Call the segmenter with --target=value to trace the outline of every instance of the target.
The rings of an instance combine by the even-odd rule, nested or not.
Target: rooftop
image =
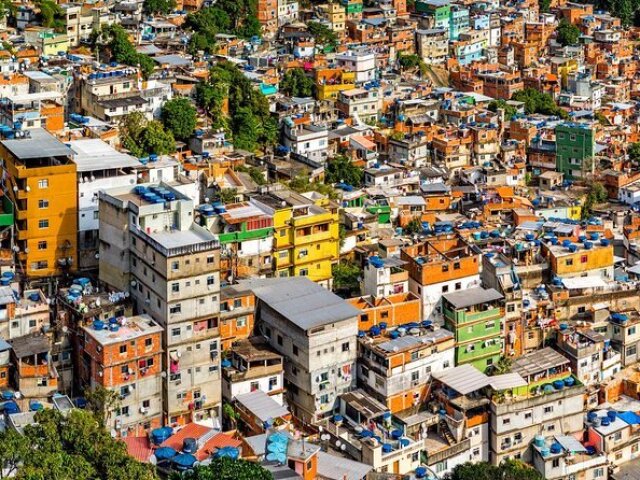
[[[124,342],[152,334],[164,331],[150,316],[144,314],[130,318],[124,319],[122,324],[117,331],[113,331],[107,328],[96,330],[93,325],[88,327],[83,327],[83,330],[97,341],[100,345],[105,345]]]
[[[495,301],[504,298],[503,295],[493,288],[487,289],[480,287],[476,287],[470,289],[454,292],[443,295],[443,298],[457,309],[466,308],[472,306]]]
[[[29,137],[19,139],[3,140],[2,145],[16,157],[20,160],[24,160],[48,157],[55,157],[60,156],[71,157],[73,153],[71,149],[48,132],[41,128],[38,128],[29,130]]]

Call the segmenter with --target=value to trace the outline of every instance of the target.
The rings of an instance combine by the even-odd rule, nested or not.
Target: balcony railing
[[[439,463],[460,453],[466,451],[470,449],[470,440],[471,439],[467,438],[462,441],[442,450],[437,451],[432,453],[427,450],[427,464],[432,465]]]

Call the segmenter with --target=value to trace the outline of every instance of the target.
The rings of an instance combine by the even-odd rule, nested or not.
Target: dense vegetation
[[[295,68],[287,71],[280,82],[280,90],[283,94],[294,97],[312,97],[314,94],[314,83],[312,79],[305,74],[301,68]]]
[[[186,21],[185,26],[193,31],[189,44],[189,51],[193,54],[201,50],[210,54],[215,48],[216,34],[231,34],[246,38],[261,35],[261,26],[257,18],[257,0],[218,0],[214,5],[188,15]]]
[[[278,125],[275,119],[270,115],[268,102],[266,98],[235,65],[229,62],[220,62],[211,69],[209,80],[197,85],[196,98],[198,105],[205,109],[212,121],[212,128],[224,128],[232,135],[234,147],[254,152],[259,146],[275,145],[278,139]]]
[[[176,6],[175,0],[144,0],[143,9],[146,14],[167,14],[171,12]]]
[[[491,112],[496,112],[500,109],[504,110],[505,114],[505,120],[507,120],[514,116],[517,112],[517,110],[514,106],[510,105],[503,99],[497,99],[499,100],[494,100],[489,103],[488,108]]]
[[[321,45],[335,48],[338,44],[338,39],[335,32],[330,28],[326,25],[318,22],[311,21],[307,23],[307,28],[308,32],[312,34],[317,44]]]
[[[196,466],[194,469],[181,474],[176,473],[171,476],[171,480],[274,480],[273,475],[259,464],[244,460],[234,460],[226,458],[221,458],[213,459],[211,464],[206,466]]]
[[[507,460],[497,467],[486,462],[472,463],[466,463],[458,465],[454,468],[453,472],[445,476],[445,480],[544,480],[544,477],[535,470],[522,462],[517,460]]]
[[[133,155],[139,157],[144,157],[152,154],[161,155],[172,153],[175,151],[175,140],[173,135],[170,131],[166,131],[162,123],[156,120],[150,121],[146,119],[143,113],[139,112],[134,112],[123,118],[121,125],[121,137],[123,145]]]
[[[167,130],[172,133],[175,138],[179,140],[187,140],[193,132],[197,123],[197,119],[196,110],[191,101],[185,97],[176,97],[166,102],[162,107],[161,116],[162,122]]]
[[[581,32],[579,28],[565,19],[562,19],[559,24],[557,28],[557,39],[560,44],[564,46],[570,45],[574,45],[578,43]]]
[[[552,96],[546,93],[539,92],[538,90],[531,88],[525,88],[525,89],[518,91],[512,96],[512,100],[523,102],[525,111],[528,114],[541,114],[553,116],[558,116],[562,118],[568,118],[567,112],[559,107],[554,101]]]
[[[47,409],[36,414],[36,424],[25,427],[24,436],[11,429],[0,433],[0,462],[5,470],[0,473],[0,478],[12,477],[18,480],[92,480],[96,479],[109,480],[157,480],[153,466],[140,463],[128,455],[125,444],[112,438],[110,434],[90,411],[74,410],[65,417],[57,410]]]
[[[154,70],[155,64],[151,57],[137,52],[134,46],[129,39],[129,34],[120,24],[113,24],[111,25],[104,25],[101,31],[94,35],[94,47],[99,48],[100,58],[102,61],[111,59],[123,64],[131,66],[140,66],[143,77],[148,78]]]

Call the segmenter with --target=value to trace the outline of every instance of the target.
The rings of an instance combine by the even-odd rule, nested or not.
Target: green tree
[[[418,234],[423,231],[422,230],[422,223],[417,219],[413,219],[403,228],[406,233],[411,235]]]
[[[240,417],[239,413],[235,409],[230,403],[226,402],[223,405],[223,415],[230,421],[232,425],[232,429],[237,428],[237,422]]]
[[[235,65],[229,62],[219,62],[211,69],[209,80],[196,87],[196,100],[199,105],[206,110],[212,121],[213,128],[225,128],[232,134],[234,146],[250,151],[254,151],[260,146],[266,146],[273,145],[277,142],[279,130],[277,122],[270,114],[268,100]],[[229,115],[225,114],[223,107],[226,101]]]
[[[491,101],[488,105],[488,109],[493,112],[497,112],[499,109],[504,110],[505,120],[510,120],[513,116],[517,114],[517,109],[513,106],[509,104],[503,99],[499,99]]]
[[[206,466],[196,466],[194,469],[181,473],[173,473],[169,480],[274,480],[273,475],[259,464],[242,459],[234,460],[227,457],[221,458],[214,458],[210,464]]]
[[[175,0],[144,0],[143,7],[144,13],[153,15],[157,14],[163,14],[165,15],[171,12],[176,6]]]
[[[120,397],[115,391],[107,389],[99,385],[94,388],[85,390],[85,397],[87,401],[87,409],[92,412],[99,424],[104,427],[111,417],[112,413],[120,407]]]
[[[335,157],[327,162],[325,169],[325,182],[333,184],[341,182],[357,187],[361,185],[363,179],[364,173],[363,169],[358,167],[352,163],[350,159],[345,156],[341,155]]]
[[[551,4],[551,0],[539,0],[539,9],[540,13],[549,13]]]
[[[181,140],[187,140],[193,132],[197,124],[197,112],[191,101],[185,97],[176,97],[166,102],[163,106],[161,112],[161,118],[165,128],[172,133],[175,138]]]
[[[149,122],[142,112],[133,112],[122,119],[120,127],[123,146],[131,152],[134,156],[143,157],[148,156],[152,154],[161,155],[169,154],[175,152],[175,140],[171,132],[165,131],[161,122],[153,120]]]
[[[240,166],[236,167],[236,171],[247,173],[251,178],[257,185],[266,185],[267,181],[262,170],[256,167],[250,166]]]
[[[564,46],[570,45],[574,45],[578,43],[581,33],[579,28],[565,19],[562,19],[559,24],[556,31],[557,33],[557,39],[560,44]]]
[[[261,26],[257,18],[257,0],[217,0],[214,5],[189,14],[185,23],[185,27],[193,32],[189,44],[189,52],[195,54],[199,49],[211,54],[215,50],[216,35],[221,33],[236,35],[245,38],[256,36],[261,36]]]
[[[99,51],[102,59],[107,58],[123,64],[136,67],[139,66],[142,74],[146,79],[150,76],[155,67],[154,61],[148,56],[137,52],[134,46],[130,41],[128,32],[119,24],[103,25],[101,32],[95,33],[93,42],[95,46]]]
[[[53,409],[46,409],[37,413],[35,417],[36,423],[24,428],[24,441],[28,447],[25,454],[23,442],[15,438],[15,433],[4,432],[1,438],[3,446],[8,440],[7,447],[13,449],[8,453],[9,463],[17,464],[16,480],[93,480],[99,478],[105,480],[156,480],[157,476],[152,466],[140,463],[128,455],[125,443],[112,438],[110,434],[88,410],[73,410],[65,416]]]
[[[525,89],[518,91],[513,94],[512,99],[524,103],[524,109],[527,114],[533,114],[537,113],[547,115],[558,116],[562,118],[568,118],[567,112],[565,111],[556,104],[551,95],[544,93],[532,88],[525,88]]]
[[[327,46],[335,48],[338,44],[338,39],[336,33],[330,28],[326,25],[322,23],[310,21],[311,22],[307,22],[307,28],[308,32],[314,36],[316,43]]]
[[[510,372],[512,367],[512,362],[510,358],[503,356],[501,356],[499,360],[489,368],[488,367],[487,374],[490,375],[501,375]]]
[[[414,54],[400,54],[398,57],[398,61],[403,71],[412,70],[418,69],[423,76],[426,72],[426,65],[423,61],[418,55]]]
[[[0,0],[0,15],[8,16],[10,15],[14,15],[16,10],[16,8],[14,4],[13,4],[11,0]]]
[[[315,86],[313,80],[307,76],[302,68],[295,68],[287,71],[280,83],[280,90],[283,94],[294,97],[309,97],[313,96]]]
[[[29,445],[27,439],[12,429],[6,428],[0,435],[0,479],[13,477],[29,452]]]
[[[608,200],[608,193],[606,189],[602,183],[598,182],[592,182],[589,186],[589,190],[587,194],[584,202],[582,206],[582,218],[585,219],[591,215],[594,205],[602,203]]]
[[[640,142],[636,142],[638,143],[634,143],[630,144],[627,150],[627,153],[629,157],[630,158],[628,159],[637,164],[640,164]]]
[[[469,462],[455,466],[453,471],[445,476],[445,480],[494,480],[498,479],[503,480],[544,480],[544,477],[536,470],[522,462],[517,460],[509,460],[502,462],[498,467],[485,462],[471,463]]]
[[[43,27],[52,28],[58,33],[63,33],[66,31],[65,24],[65,15],[63,10],[54,0],[41,0],[36,4],[40,9],[40,15]]]
[[[299,175],[290,180],[287,184],[288,187],[295,192],[302,193],[314,191],[326,196],[329,198],[334,200],[338,198],[337,192],[336,192],[331,185],[315,182],[310,182],[308,176],[303,175]]]
[[[220,191],[217,196],[218,196],[219,201],[220,201],[224,204],[233,203],[236,201],[237,193],[237,189],[231,188],[227,188],[220,190]]]
[[[348,291],[350,293],[354,291],[359,291],[360,285],[359,279],[362,274],[362,269],[356,263],[344,261],[332,266],[332,273],[334,281],[333,285],[335,290],[339,290]]]

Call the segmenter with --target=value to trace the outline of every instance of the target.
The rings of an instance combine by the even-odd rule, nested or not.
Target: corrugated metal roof
[[[263,422],[265,422],[270,419],[275,419],[286,415],[289,413],[286,407],[281,405],[261,390],[255,390],[255,391],[239,395],[235,397],[235,400],[242,405],[254,415]]]
[[[500,375],[489,377],[489,383],[491,387],[495,390],[503,390],[510,389],[518,387],[526,386],[529,384],[517,373],[512,373],[514,372]]]
[[[481,287],[477,287],[443,295],[443,298],[453,305],[457,309],[471,306],[502,299],[503,295],[493,288],[489,289],[485,289]]]
[[[318,462],[317,466],[318,474],[323,478],[334,480],[362,480],[374,467],[342,457],[338,457],[321,451],[318,454]]]
[[[304,330],[353,318],[354,322],[361,312],[341,298],[312,281],[303,277],[293,277],[288,278],[261,280],[248,280],[239,283],[249,285],[253,290],[255,295],[266,304],[288,320]]]
[[[556,435],[555,439],[565,450],[571,453],[580,453],[587,452],[587,450],[574,436]]]
[[[56,156],[71,156],[73,152],[70,148],[61,142],[45,130],[41,128],[29,129],[29,138],[5,140],[1,143],[17,158],[23,160],[27,159],[53,157]]]
[[[432,375],[438,380],[463,395],[466,395],[489,385],[490,378],[471,365],[466,364],[460,366],[448,369],[441,372],[434,372]]]
[[[542,349],[523,356],[517,359],[513,362],[512,371],[518,374],[524,378],[535,374],[545,370],[563,365],[568,364],[569,360],[561,354],[549,347],[546,347]]]

